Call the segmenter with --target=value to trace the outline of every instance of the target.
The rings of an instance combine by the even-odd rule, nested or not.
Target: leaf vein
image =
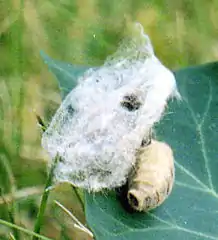
[[[211,81],[209,81],[209,96],[205,110],[202,118],[201,122],[198,122],[196,115],[191,106],[187,98],[184,97],[187,107],[191,114],[193,120],[196,126],[196,131],[198,132],[201,146],[201,150],[204,160],[205,165],[205,169],[207,173],[209,185],[209,188],[211,188],[211,191],[215,192],[212,180],[211,172],[209,166],[209,161],[206,150],[205,145],[205,140],[202,131],[202,127],[205,120],[205,118],[209,110],[211,104],[212,98],[212,90]]]
[[[209,186],[206,185],[192,173],[183,166],[176,161],[175,160],[175,165],[182,171],[189,176],[200,185],[204,188],[208,190],[208,191],[212,191],[207,187]]]
[[[203,126],[205,119],[205,118],[207,115],[209,111],[211,103],[213,98],[212,93],[212,85],[210,80],[209,82],[209,95],[206,107],[201,121],[199,125],[202,126]]]
[[[194,235],[196,235],[204,238],[205,240],[205,238],[214,240],[218,240],[218,237],[210,235],[205,234],[201,232],[196,232],[196,231],[181,227],[177,226],[177,229],[191,234]]]
[[[181,187],[183,187],[194,190],[198,191],[207,192],[205,193],[209,193],[212,191],[209,189],[196,187],[191,185],[188,185],[182,182],[178,181],[176,181],[175,184]]]

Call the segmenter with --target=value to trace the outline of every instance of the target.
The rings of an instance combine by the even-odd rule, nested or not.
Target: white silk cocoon
[[[141,25],[137,23],[135,27],[137,28],[140,36],[133,36],[123,41],[115,54],[107,58],[104,65],[98,68],[89,69],[78,81],[78,84],[66,97],[54,116],[48,128],[43,135],[42,140],[42,145],[48,152],[53,159],[58,153],[61,158],[55,169],[55,178],[56,182],[66,181],[76,186],[84,188],[90,191],[99,191],[105,188],[110,189],[123,185],[126,181],[127,176],[130,170],[135,163],[135,152],[140,146],[143,138],[147,136],[153,125],[160,120],[166,105],[169,98],[178,95],[175,78],[172,72],[165,67],[156,57],[148,36],[144,34],[143,30]]]

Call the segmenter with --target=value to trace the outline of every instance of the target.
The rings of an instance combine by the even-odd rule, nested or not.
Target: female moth
[[[147,211],[153,209],[157,207],[164,202],[171,192],[173,186],[175,169],[174,168],[174,162],[173,153],[170,147],[166,143],[157,141],[152,139],[150,144],[146,146],[142,146],[136,153],[136,164],[134,168],[130,174],[128,181],[128,189],[127,196],[128,202],[133,209],[139,211]]]

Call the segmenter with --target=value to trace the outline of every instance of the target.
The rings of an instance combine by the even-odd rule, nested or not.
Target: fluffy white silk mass
[[[78,84],[66,97],[54,116],[48,128],[42,138],[42,145],[48,152],[53,159],[58,153],[62,160],[58,164],[55,171],[55,178],[57,182],[66,181],[90,191],[97,191],[107,188],[109,189],[120,186],[125,183],[128,174],[130,170],[135,163],[135,152],[140,146],[143,138],[145,138],[154,124],[159,121],[164,111],[166,105],[169,98],[178,95],[175,79],[173,73],[164,66],[156,57],[148,36],[144,34],[141,24],[136,24],[139,34],[125,39],[118,49],[116,53],[106,59],[105,64],[98,68],[89,69],[78,81]]]

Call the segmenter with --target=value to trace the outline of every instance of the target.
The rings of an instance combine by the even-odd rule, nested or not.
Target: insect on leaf
[[[208,64],[184,69],[175,72],[178,87],[182,97],[182,102],[171,101],[167,109],[165,116],[157,126],[156,131],[158,139],[167,142],[172,148],[174,152],[176,171],[175,184],[172,193],[166,201],[159,207],[147,213],[128,213],[121,205],[114,192],[103,194],[98,193],[92,194],[86,193],[85,199],[86,219],[97,240],[130,240],[135,239],[139,240],[150,239],[154,240],[165,239],[175,239],[179,240],[186,239],[192,240],[201,239],[218,239],[218,176],[217,171],[218,167],[218,163],[217,159],[218,153],[217,147],[218,137],[217,133],[218,125],[216,116],[218,111],[218,63],[212,63]],[[78,70],[76,66],[63,63],[46,58],[50,68],[57,78],[60,86],[61,93],[64,98],[69,91],[75,86],[74,80],[82,73],[81,66]]]

